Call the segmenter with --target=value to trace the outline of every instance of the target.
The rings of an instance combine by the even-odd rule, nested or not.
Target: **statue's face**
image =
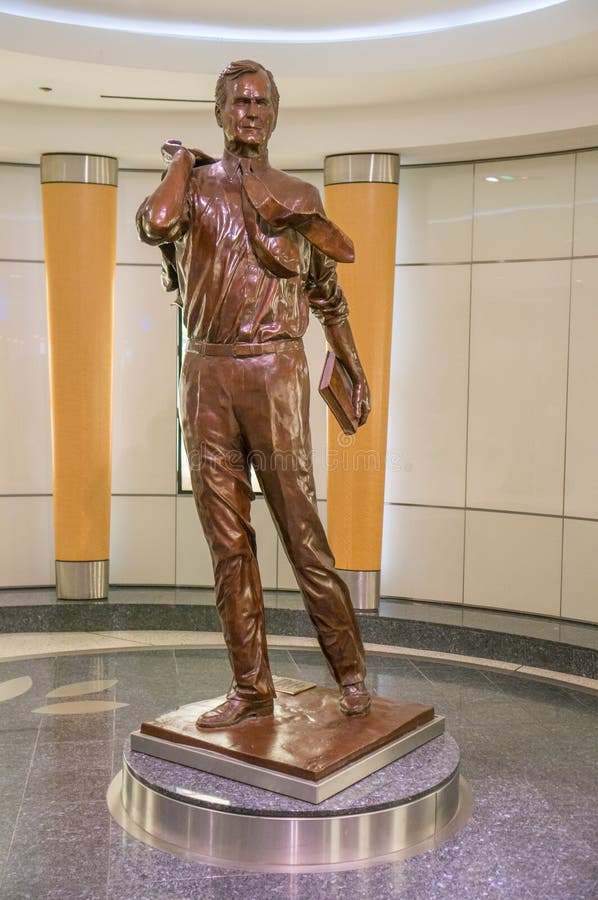
[[[276,115],[271,98],[271,88],[269,79],[264,72],[243,75],[228,83],[225,105],[216,109],[216,118],[224,133],[226,147],[239,153],[254,153],[265,147],[274,128]]]

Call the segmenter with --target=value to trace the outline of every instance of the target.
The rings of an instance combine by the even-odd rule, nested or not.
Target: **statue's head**
[[[257,152],[265,146],[276,125],[279,101],[279,94],[271,72],[258,63],[251,60],[241,60],[230,63],[219,76],[216,86],[216,98],[215,113],[218,124],[224,131],[226,147],[237,152],[250,154]]]

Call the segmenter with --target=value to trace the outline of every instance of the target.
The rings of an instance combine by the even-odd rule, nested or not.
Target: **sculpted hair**
[[[272,73],[262,65],[252,60],[241,60],[231,62],[219,75],[216,85],[215,93],[216,109],[221,109],[225,105],[227,93],[227,84],[246,74],[255,74],[259,72],[264,72],[269,80],[271,88],[271,96],[275,117],[275,125],[277,120],[279,101],[279,93]]]

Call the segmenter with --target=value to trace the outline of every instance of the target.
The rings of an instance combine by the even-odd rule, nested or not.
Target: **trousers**
[[[317,510],[309,422],[309,375],[301,340],[284,342],[282,352],[237,356],[193,351],[191,341],[183,361],[179,389],[179,411],[196,506],[213,561],[216,602],[231,665],[237,695],[250,700],[275,697],[267,650],[263,596],[256,552],[256,536],[249,517],[252,493],[249,466],[253,467],[300,588],[320,646],[338,685],[349,685],[365,679],[364,649],[347,587],[334,568],[334,559]]]

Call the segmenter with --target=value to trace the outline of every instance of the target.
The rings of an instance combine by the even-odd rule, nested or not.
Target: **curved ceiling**
[[[597,105],[576,103],[576,115],[566,116],[568,124],[559,126],[556,105],[554,126],[546,127],[549,105],[547,89],[559,85],[562,111],[572,110],[571,95],[588,97],[590,81],[598,79],[598,0],[368,0],[303,0],[293,4],[272,0],[227,0],[227,4],[174,0],[167,5],[161,0],[0,0],[0,63],[6,76],[0,82],[0,100],[11,113],[4,122],[28,119],[14,109],[31,109],[28,121],[42,123],[42,111],[84,110],[122,116],[130,131],[148,115],[181,123],[180,134],[191,115],[207,124],[212,112],[215,77],[229,60],[251,57],[273,70],[281,93],[283,110],[321,123],[359,111],[342,141],[351,148],[372,147],[373,129],[392,116],[394,125],[386,130],[385,148],[397,147],[402,137],[397,121],[412,129],[414,147],[431,131],[422,125],[419,140],[410,123],[434,116],[440,143],[463,142],[476,136],[476,120],[489,122],[492,109],[497,109],[496,127],[478,128],[480,141],[514,135],[521,126],[517,104],[534,105],[533,93],[543,94],[546,113],[535,131],[598,125]],[[19,156],[19,135],[2,138],[3,158]],[[289,148],[286,161],[300,165],[305,152]],[[474,120],[466,112],[466,107],[478,111]],[[507,106],[517,114],[508,122]]]
[[[329,0],[325,5],[315,0],[284,6],[268,3],[250,4],[241,0],[229,0],[225,7],[200,8],[191,0],[173,0],[165,10],[162,0],[146,0],[142,6],[117,0],[97,0],[92,4],[71,0],[7,0],[0,5],[3,12],[37,20],[137,33],[205,40],[225,40],[285,43],[384,39],[439,31],[481,23],[493,22],[563,4],[570,0],[459,0],[430,0],[424,6],[417,0],[371,0],[366,10],[360,4],[353,7],[342,0]]]
[[[571,78],[598,73],[598,3],[594,0],[425,0],[372,0],[367,5],[346,0],[307,0],[293,5],[264,0],[251,6],[242,0],[228,0],[226,5],[197,4],[191,0],[174,0],[168,6],[168,22],[164,17],[165,4],[159,0],[0,0],[0,52],[5,69],[13,75],[0,83],[0,98],[21,102],[40,102],[39,86],[53,88],[44,103],[89,107],[123,106],[105,95],[156,98],[187,101],[212,100],[214,77],[231,58],[248,57],[260,59],[274,71],[286,105],[308,107],[416,100],[422,97],[461,91],[497,90],[516,82],[523,86],[555,78],[555,53],[564,69],[558,76]],[[226,39],[233,30],[287,31],[292,36],[310,30],[321,35],[340,26],[364,31],[383,28],[385,38],[306,43]],[[218,30],[217,40],[172,36],[172,31],[186,22]],[[416,25],[433,29],[429,32],[392,36],[391,24],[408,29]],[[144,108],[157,101],[128,99],[126,108]],[[141,23],[154,23],[156,33],[143,33]],[[139,30],[125,30],[126,22]]]

